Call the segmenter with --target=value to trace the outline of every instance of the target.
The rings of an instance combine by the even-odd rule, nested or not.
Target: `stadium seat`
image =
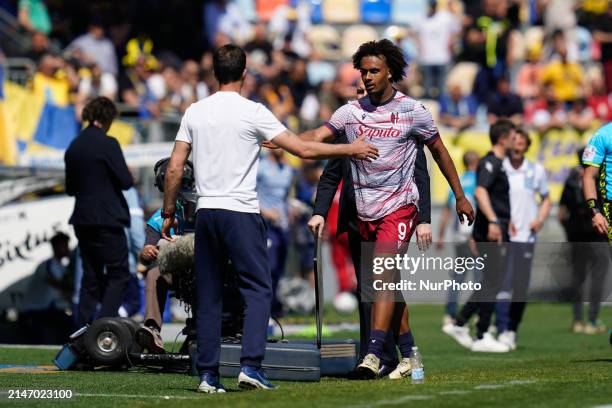
[[[359,12],[359,5],[358,0],[323,0],[322,8],[324,21],[328,23],[354,23],[358,22],[360,17]]]
[[[542,27],[534,26],[525,30],[524,35],[525,45],[526,49],[530,49],[535,46],[542,47],[544,40],[544,31]]]
[[[361,0],[361,22],[369,24],[384,24],[389,22],[391,18],[391,5],[390,0]]]
[[[460,62],[453,67],[450,71],[447,77],[446,88],[451,84],[460,84],[462,92],[465,95],[472,93],[474,81],[478,72],[478,66],[476,63],[464,62]]]
[[[399,24],[406,24],[411,25],[417,20],[424,17],[427,11],[427,0],[392,0],[391,5],[391,22]]]
[[[248,21],[253,22],[257,20],[258,16],[256,10],[255,0],[234,0],[234,2],[241,12],[242,16]]]
[[[310,0],[309,3],[310,4],[311,22],[314,24],[319,24],[323,22],[323,15],[322,4],[323,0]]]
[[[307,37],[314,49],[318,51],[321,57],[325,59],[336,59],[340,57],[339,45],[340,43],[340,35],[336,29],[329,25],[313,25],[307,33]]]
[[[256,0],[256,10],[258,18],[264,21],[269,21],[277,7],[283,5],[288,5],[290,0]]]
[[[350,58],[362,43],[375,40],[378,40],[378,34],[373,27],[366,25],[354,25],[347,28],[344,32],[342,38],[342,55],[346,58]]]

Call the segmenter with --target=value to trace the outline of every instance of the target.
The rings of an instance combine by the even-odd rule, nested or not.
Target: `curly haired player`
[[[401,49],[388,40],[363,43],[352,57],[354,67],[359,70],[367,92],[366,96],[348,103],[338,109],[324,126],[304,133],[300,137],[306,140],[327,141],[344,132],[349,143],[363,136],[379,149],[379,158],[372,162],[358,162],[351,159],[351,168],[362,240],[376,243],[375,254],[384,254],[392,243],[395,252],[405,250],[415,228],[419,194],[414,181],[414,171],[418,142],[425,142],[456,196],[456,210],[462,221],[465,215],[470,225],[473,220],[474,212],[462,189],[455,167],[440,137],[429,110],[421,103],[395,89],[392,85],[404,79],[407,64]],[[395,312],[402,315],[398,344],[403,358],[394,373],[394,377],[404,377],[410,374],[409,354],[412,347],[412,338],[409,334],[408,311],[405,303],[396,303],[377,292],[372,313],[372,324],[368,352],[358,368],[359,378],[368,379],[377,378],[383,346]]]

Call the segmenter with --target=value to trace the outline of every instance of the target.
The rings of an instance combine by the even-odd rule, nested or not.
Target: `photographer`
[[[160,333],[163,321],[162,317],[166,302],[168,292],[173,286],[172,276],[168,274],[161,274],[160,269],[156,262],[159,255],[159,242],[162,238],[161,232],[163,221],[160,208],[149,219],[146,224],[146,235],[145,244],[139,259],[145,264],[151,267],[145,273],[145,308],[144,325],[136,334],[136,341],[151,353],[165,353],[164,344]],[[155,174],[155,186],[163,193],[164,179],[169,157],[157,162],[154,168]],[[193,169],[191,162],[187,161],[183,171],[182,182],[182,192],[191,192],[194,186]],[[177,205],[178,210],[176,227],[171,230],[171,235],[181,235],[184,231],[184,220],[183,211],[184,207],[181,203],[182,200],[180,196]]]

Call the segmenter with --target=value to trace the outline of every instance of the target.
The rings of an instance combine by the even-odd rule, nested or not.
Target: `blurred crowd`
[[[406,79],[398,86],[412,96],[429,99],[440,124],[456,132],[475,127],[484,128],[499,117],[507,117],[540,133],[556,128],[570,127],[582,133],[598,121],[612,120],[612,9],[607,0],[438,0],[432,0],[425,5],[424,16],[407,25],[358,26],[359,30],[351,33],[348,27],[343,38],[320,34],[327,25],[313,24],[308,1],[281,2],[268,20],[249,20],[238,3],[222,1],[206,2],[203,6],[203,35],[211,49],[229,42],[239,43],[248,51],[249,71],[243,91],[245,96],[265,104],[287,125],[294,130],[310,127],[328,119],[335,109],[354,95],[354,85],[358,76],[344,50],[364,40],[385,36],[401,45],[411,65]],[[36,91],[44,94],[47,87],[53,86],[58,103],[73,103],[79,108],[92,97],[104,95],[135,111],[144,119],[165,114],[180,114],[193,102],[216,91],[210,51],[205,51],[199,60],[181,58],[170,49],[158,49],[146,32],[125,32],[119,38],[115,29],[96,17],[89,22],[87,31],[65,43],[51,37],[53,29],[43,0],[19,0],[18,21],[31,36],[31,49],[24,55],[36,63],[36,71],[31,82]],[[107,35],[110,28],[113,32],[112,41]]]
[[[435,0],[423,2],[423,15],[406,24],[357,25],[314,23],[313,1],[278,1],[279,6],[266,18],[247,16],[242,1],[207,1],[198,9],[203,11],[202,37],[208,46],[199,58],[185,60],[171,48],[158,47],[149,32],[155,27],[125,29],[102,19],[90,19],[86,31],[71,38],[53,36],[54,28],[44,0],[18,0],[17,19],[30,40],[30,49],[21,56],[31,59],[36,67],[29,83],[35,93],[54,98],[57,104],[75,104],[77,117],[85,103],[96,96],[105,96],[117,102],[124,112],[129,111],[144,119],[171,116],[178,118],[190,104],[218,90],[212,72],[212,49],[230,42],[239,43],[248,53],[248,72],[242,91],[244,97],[263,103],[288,127],[296,132],[322,124],[347,100],[355,98],[358,75],[349,57],[361,42],[386,36],[401,46],[410,65],[405,80],[396,85],[406,94],[426,100],[443,134],[457,134],[470,129],[487,130],[489,124],[506,117],[520,126],[543,135],[554,129],[572,129],[582,134],[612,119],[612,3],[605,0]],[[274,232],[268,244],[280,278],[287,262],[289,242],[294,246],[304,281],[312,280],[311,264],[315,243],[305,227],[321,170],[320,163],[295,163],[281,154],[267,153],[260,175],[262,212]],[[344,278],[352,273],[339,272],[339,287],[342,292],[355,290],[355,282]],[[350,258],[340,251],[333,260],[338,271],[346,270]],[[342,7],[347,1],[325,0]],[[279,288],[290,294],[293,287]]]

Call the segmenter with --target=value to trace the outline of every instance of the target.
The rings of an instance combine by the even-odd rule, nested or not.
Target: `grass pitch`
[[[203,395],[196,393],[197,379],[186,375],[124,372],[60,372],[33,374],[0,372],[0,393],[12,389],[70,389],[77,394],[70,400],[8,400],[6,394],[0,395],[0,405],[25,407],[30,406],[108,407],[113,406],[145,407],[149,406],[178,407],[208,406],[223,407],[374,407],[391,406],[446,407],[583,407],[612,406],[612,353],[607,334],[592,336],[570,333],[571,309],[570,305],[528,305],[519,336],[519,349],[513,352],[500,355],[470,353],[440,331],[442,307],[430,305],[411,306],[411,322],[419,347],[422,351],[426,370],[426,384],[413,385],[408,381],[379,380],[364,382],[353,382],[341,379],[325,378],[319,383],[274,382],[280,387],[274,391],[238,391],[235,378],[224,378],[223,382],[229,392],[221,395]],[[55,352],[47,350],[2,348],[0,352],[0,364],[50,364]],[[600,318],[608,324],[612,323],[612,308],[604,306]],[[342,335],[355,337],[357,333],[344,333]]]

